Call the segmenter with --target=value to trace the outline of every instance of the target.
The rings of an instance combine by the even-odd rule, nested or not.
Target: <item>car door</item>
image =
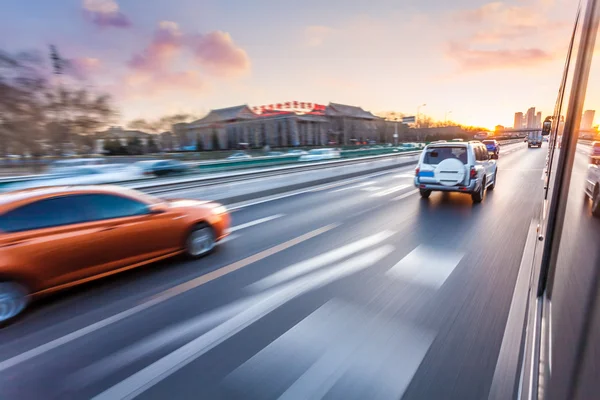
[[[166,255],[182,249],[181,211],[174,211],[166,207],[163,213],[152,213],[148,204],[133,198],[110,194],[90,194],[86,199],[95,221],[102,221],[106,228],[97,244],[103,253],[102,263],[98,263],[93,273],[98,274],[135,264]]]
[[[599,166],[600,162],[600,157],[590,157],[587,173],[586,181],[585,185],[585,189],[591,198],[593,196],[596,184],[600,183],[600,170]]]
[[[481,171],[484,173],[481,175],[486,177],[486,181],[489,182],[489,174],[487,162],[488,158],[487,150],[484,145],[476,144],[474,148],[476,159],[476,163]]]
[[[81,197],[76,195],[67,195],[35,201],[10,211],[0,217],[0,228],[5,234],[0,235],[0,255],[3,259],[3,264],[7,263],[32,281],[35,287],[30,289],[37,291],[63,285],[87,277],[98,261],[100,253],[97,245],[105,228],[101,223],[91,221]]]

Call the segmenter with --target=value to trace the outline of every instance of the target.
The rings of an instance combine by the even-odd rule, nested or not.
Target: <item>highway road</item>
[[[214,253],[198,261],[174,260],[163,262],[61,293],[35,304],[23,318],[0,332],[0,391],[2,399],[115,399],[136,397],[142,399],[292,399],[315,398],[340,399],[485,399],[489,392],[531,218],[539,214],[546,149],[528,149],[523,143],[500,155],[497,189],[487,194],[482,204],[472,204],[470,195],[434,193],[429,200],[421,200],[412,184],[413,167],[406,167],[360,178],[316,187],[291,195],[234,205],[232,235]],[[176,197],[195,197],[193,189]]]

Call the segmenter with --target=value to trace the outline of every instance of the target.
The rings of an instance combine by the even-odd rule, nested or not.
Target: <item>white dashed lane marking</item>
[[[255,398],[304,399],[339,398],[344,399],[400,399],[435,337],[431,332],[402,321],[394,320],[380,313],[372,313],[360,307],[334,298],[309,315],[235,370],[223,380],[227,393],[253,393]],[[282,387],[287,387],[286,391],[280,395]]]
[[[344,191],[371,185],[376,183],[374,182],[376,181],[367,181],[369,182],[364,182],[359,184],[334,190],[331,192],[334,193]]]
[[[374,194],[370,196],[376,197],[380,197],[388,195],[404,189],[411,186],[412,185],[406,184],[402,185],[401,185],[390,188]]]
[[[443,284],[461,260],[464,254],[450,249],[441,249],[420,245],[391,268],[386,274],[391,277],[403,280],[408,282],[431,287],[436,289],[442,286]]]
[[[247,228],[267,222],[281,217],[285,215],[286,214],[278,214],[266,217],[235,226],[231,228],[230,227],[230,232],[234,232]]]

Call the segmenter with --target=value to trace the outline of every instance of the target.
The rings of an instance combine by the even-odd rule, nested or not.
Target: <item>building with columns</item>
[[[210,150],[215,149],[234,149],[242,147],[260,148],[267,145],[271,147],[320,146],[331,144],[347,145],[352,143],[378,139],[376,122],[381,119],[359,107],[331,103],[327,106],[310,103],[288,102],[251,108],[244,105],[210,111],[205,117],[193,122],[173,125],[173,132],[178,138],[182,149]]]

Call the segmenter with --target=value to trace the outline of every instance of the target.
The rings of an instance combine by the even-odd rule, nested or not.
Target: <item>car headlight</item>
[[[222,205],[218,205],[212,209],[213,213],[219,215],[227,213],[227,211],[226,207]]]

